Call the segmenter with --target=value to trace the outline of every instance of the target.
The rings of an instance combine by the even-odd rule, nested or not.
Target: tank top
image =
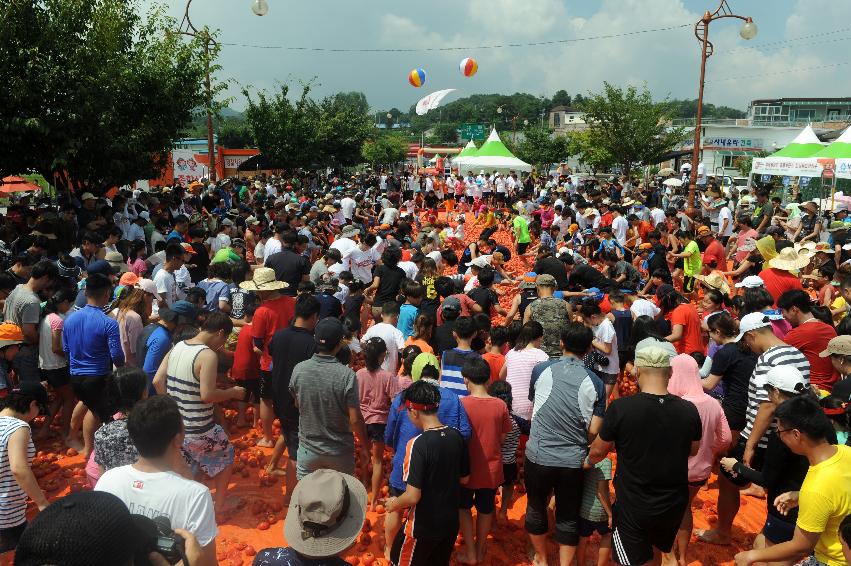
[[[531,309],[532,319],[538,322],[542,325],[544,332],[541,348],[551,358],[559,358],[562,354],[560,339],[562,329],[568,324],[569,320],[564,300],[553,297],[538,298],[527,307]]]
[[[204,344],[191,344],[181,341],[174,346],[169,355],[167,370],[167,394],[176,400],[180,411],[184,426],[187,435],[204,433],[213,428],[213,403],[203,403],[200,394],[200,381],[195,371],[194,364],[201,351],[209,348]]]
[[[11,436],[14,432],[23,427],[29,428],[29,424],[22,420],[13,417],[3,416],[0,420],[0,529],[12,528],[26,522],[27,495],[20,486],[11,471],[10,463],[8,455],[8,443]],[[27,449],[27,462],[31,463],[36,451],[31,437]]]

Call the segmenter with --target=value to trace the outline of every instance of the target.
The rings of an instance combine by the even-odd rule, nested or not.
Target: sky
[[[561,88],[572,94],[600,90],[604,81],[623,86],[646,84],[655,98],[697,98],[701,46],[694,36],[694,24],[706,9],[715,10],[719,0],[448,0],[432,0],[426,3],[407,0],[269,0],[269,15],[257,18],[250,9],[252,0],[194,0],[190,14],[194,24],[220,30],[222,79],[231,79],[232,109],[245,108],[241,89],[272,91],[282,82],[293,84],[313,80],[317,97],[349,90],[363,91],[375,111],[395,107],[405,110],[432,90],[458,88],[453,98],[479,93],[527,92],[548,97]],[[851,2],[844,0],[728,0],[735,13],[752,17],[759,28],[758,37],[748,42],[739,37],[740,20],[724,19],[711,23],[710,36],[716,51],[707,64],[705,101],[745,109],[752,99],[804,96],[829,97],[851,96]],[[276,49],[227,44],[338,49],[409,49],[461,46],[469,49],[434,52],[350,53]],[[487,45],[581,39],[600,38],[539,46],[490,49],[474,48]],[[476,58],[480,71],[468,79],[459,72],[459,62],[466,57]],[[424,69],[428,79],[422,88],[412,88],[407,81],[408,72],[417,67]],[[184,9],[184,0],[167,0],[171,13],[180,19]],[[140,0],[143,9],[156,0]],[[641,34],[635,31],[674,28]]]

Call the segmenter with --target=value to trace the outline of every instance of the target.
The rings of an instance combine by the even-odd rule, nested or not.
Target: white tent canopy
[[[486,141],[473,156],[465,157],[460,157],[453,161],[453,165],[463,172],[465,170],[506,171],[510,170],[517,171],[531,171],[531,165],[515,157],[502,142],[495,127]]]

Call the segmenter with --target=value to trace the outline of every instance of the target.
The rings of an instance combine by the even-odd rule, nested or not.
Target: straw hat
[[[240,288],[250,291],[268,291],[284,289],[290,286],[286,282],[276,280],[276,276],[274,270],[270,268],[262,267],[256,269],[253,274],[253,280],[240,283]]]
[[[726,278],[718,273],[711,273],[708,275],[698,275],[694,278],[701,282],[708,287],[719,291],[726,295],[730,295],[730,287]]]
[[[805,254],[811,256],[815,253],[816,247],[816,242],[807,242],[805,243],[796,243],[794,246],[795,251],[802,255]]]
[[[792,248],[785,248],[779,252],[777,256],[772,259],[768,262],[770,267],[786,271],[792,271],[801,269],[810,263],[811,259],[810,254],[800,254]]]
[[[815,242],[814,253],[833,253],[834,251],[828,242]]]
[[[811,200],[812,201],[807,201],[801,204],[800,207],[802,208],[806,208],[812,211],[813,212],[817,212],[819,208],[819,204],[815,201]]]

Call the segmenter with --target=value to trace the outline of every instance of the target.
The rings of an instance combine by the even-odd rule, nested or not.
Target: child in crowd
[[[398,393],[409,387],[413,383],[412,374],[414,361],[419,354],[423,353],[422,349],[416,345],[408,345],[402,350],[401,355],[400,373],[397,378],[398,386]]]
[[[500,399],[505,403],[511,418],[511,429],[504,437],[501,447],[501,454],[503,474],[503,478],[500,509],[498,513],[498,520],[503,523],[507,522],[507,513],[513,502],[514,486],[518,476],[517,451],[521,434],[529,435],[529,422],[515,415],[512,411],[513,403],[512,386],[504,380],[492,381],[488,389],[489,395]]]
[[[606,316],[612,323],[616,333],[618,348],[619,372],[623,370],[629,358],[629,354],[628,350],[630,342],[630,337],[633,320],[631,311],[625,305],[625,295],[620,291],[611,291],[608,296],[611,307],[611,312]]]
[[[398,382],[396,376],[381,368],[387,354],[387,348],[382,338],[374,337],[362,342],[365,367],[356,372],[360,402],[360,409],[366,424],[367,434],[371,444],[372,471],[371,476],[370,509],[375,510],[380,492],[383,468],[384,436],[391,401],[398,389]]]
[[[580,537],[576,555],[577,564],[585,565],[588,540],[596,532],[601,536],[599,551],[597,559],[597,566],[605,566],[611,563],[612,535],[612,521],[613,517],[610,496],[609,483],[612,477],[612,463],[608,456],[590,468],[584,471],[583,485],[579,521],[579,533]]]
[[[467,360],[480,357],[479,353],[472,349],[471,343],[478,331],[473,319],[469,317],[460,317],[455,321],[453,333],[457,346],[443,352],[441,362],[441,375],[440,379],[442,386],[447,387],[460,396],[466,396],[468,393],[461,370]]]
[[[485,353],[481,357],[488,363],[491,372],[490,379],[491,383],[497,381],[501,370],[505,363],[505,358],[504,354],[505,346],[508,341],[508,328],[504,326],[495,326],[490,329]]]
[[[504,316],[508,313],[499,305],[499,299],[496,293],[492,288],[495,278],[495,271],[490,267],[485,267],[479,270],[478,277],[478,285],[469,290],[467,294],[471,298],[482,308],[482,312],[493,318],[497,314]]]
[[[245,389],[245,398],[237,403],[238,413],[236,428],[242,428],[246,426],[246,410],[250,404],[253,408],[253,421],[252,426],[256,427],[259,418],[260,402],[260,377],[259,372],[260,366],[259,355],[255,352],[251,330],[251,324],[258,305],[250,301],[243,309],[244,314],[242,331],[238,335],[233,357],[233,365],[230,371],[230,378]]]
[[[399,318],[399,305],[394,301],[389,301],[382,304],[381,317],[381,322],[374,325],[369,328],[362,338],[364,342],[369,339],[375,337],[383,339],[387,350],[387,354],[382,364],[382,369],[394,375],[398,372],[399,352],[404,346],[405,341],[401,332],[396,326]]]
[[[593,348],[606,356],[608,363],[605,367],[599,365],[594,369],[605,385],[607,398],[610,396],[618,377],[619,366],[618,349],[618,338],[612,323],[602,312],[598,303],[588,298],[580,307],[579,311],[586,325],[592,329],[594,333]]]
[[[421,284],[413,281],[406,281],[403,287],[403,293],[406,299],[405,303],[401,306],[398,320],[396,325],[402,334],[404,340],[406,340],[414,333],[414,323],[417,317],[419,310],[419,306],[423,300],[424,288]]]
[[[470,480],[462,490],[460,509],[460,523],[465,545],[463,558],[459,558],[459,562],[474,564],[483,560],[487,535],[490,531],[494,514],[496,489],[504,482],[502,466],[501,447],[504,438],[513,429],[507,406],[503,401],[488,394],[487,385],[490,379],[490,367],[482,358],[470,358],[463,364],[462,373],[469,395],[461,398],[472,429],[471,437],[467,444],[470,462]],[[471,509],[475,504],[477,512],[475,537]]]
[[[419,347],[421,352],[433,353],[433,349],[430,343],[432,335],[432,331],[434,326],[434,318],[429,314],[420,312],[417,316],[413,324],[413,334],[406,339],[405,344],[406,347],[413,345]]]
[[[20,346],[25,340],[22,329],[18,326],[10,322],[5,322],[0,325],[0,397],[5,397],[14,384],[9,375],[12,369],[12,360],[14,360],[20,350]]]

